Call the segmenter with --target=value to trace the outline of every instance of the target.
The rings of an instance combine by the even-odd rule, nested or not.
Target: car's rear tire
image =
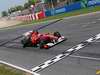
[[[54,32],[54,36],[59,37],[57,38],[61,37],[61,34],[59,32]]]
[[[23,46],[23,48],[30,46],[31,44],[30,40],[27,38],[23,38],[21,41],[21,42]]]

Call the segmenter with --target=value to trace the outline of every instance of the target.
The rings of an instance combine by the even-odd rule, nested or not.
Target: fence
[[[46,17],[51,16],[58,14],[72,11],[80,9],[84,7],[88,7],[100,5],[100,0],[87,0],[87,2],[80,1],[80,2],[73,3],[69,5],[66,5],[62,7],[51,9],[45,11],[41,11],[35,14],[31,14],[22,16],[17,16],[16,18],[17,20],[28,21],[36,20],[41,19]]]
[[[100,5],[100,0],[89,0],[87,4],[88,7],[92,6],[96,6]]]
[[[48,9],[45,13],[46,16],[50,16],[62,13],[67,12],[73,11],[74,10],[81,9],[81,3],[79,2],[74,3],[69,5],[66,5],[62,7],[49,10]]]

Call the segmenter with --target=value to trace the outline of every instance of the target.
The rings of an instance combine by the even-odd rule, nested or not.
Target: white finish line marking
[[[66,57],[67,57],[73,53],[83,48],[89,44],[89,43],[97,41],[99,38],[100,40],[100,33],[88,39],[83,42],[82,42],[79,44],[75,46],[74,46],[71,48],[65,51],[60,54],[58,54],[58,55],[54,57],[49,60],[47,60],[47,61],[43,63],[38,66],[35,67],[31,69],[33,72],[38,72],[53,64],[57,62]]]
[[[27,72],[33,75],[41,75],[35,72],[30,71],[30,70],[25,69],[15,65],[8,63],[4,61],[1,61],[0,59],[0,63],[3,64],[7,65],[20,70],[26,72]]]

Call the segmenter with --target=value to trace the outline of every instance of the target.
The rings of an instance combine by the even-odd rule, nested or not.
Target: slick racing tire
[[[61,37],[61,34],[59,32],[54,32],[54,36],[59,37],[57,38]]]
[[[46,44],[45,40],[41,40],[39,44],[40,49],[42,49],[45,44]]]
[[[23,48],[25,48],[27,44],[27,40],[25,38],[21,40],[21,42],[23,46]]]
[[[23,46],[23,48],[24,48],[30,45],[30,43],[29,39],[25,38],[24,37],[21,41],[21,42]]]
[[[47,45],[46,44],[50,42],[51,41],[49,41],[45,39],[41,39],[39,43],[40,50],[41,49],[43,48]],[[46,49],[47,49],[47,48],[46,47]]]

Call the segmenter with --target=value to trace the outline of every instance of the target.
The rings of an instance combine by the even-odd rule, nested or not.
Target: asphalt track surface
[[[6,45],[0,47],[0,60],[7,61],[5,62],[10,62],[10,63],[24,68],[31,69],[35,67],[41,63],[44,62],[49,59],[59,54],[67,49],[71,48],[72,46],[76,45],[81,42],[85,40],[86,40],[92,36],[97,34],[100,33],[100,14],[95,14],[91,15],[80,17],[68,19],[65,19],[51,25],[44,28],[39,31],[43,33],[47,32],[51,32],[58,31],[66,37],[68,38],[68,40],[61,43],[53,47],[48,50],[41,50],[38,48],[27,48],[23,49],[19,41],[20,41],[20,39],[16,40],[6,44]],[[100,69],[100,60],[83,59],[81,58],[72,57],[68,57],[66,58],[39,72],[42,75],[96,75],[95,73],[97,69]],[[1,30],[0,33],[0,42],[7,41],[16,37],[29,30],[33,29],[33,26],[26,26],[25,27],[21,27],[7,30]],[[89,57],[94,58],[100,58],[100,44],[99,42],[95,42],[88,46],[73,54],[74,55]],[[42,25],[37,26],[39,25],[34,26],[37,27],[44,25],[46,24],[40,24]]]

